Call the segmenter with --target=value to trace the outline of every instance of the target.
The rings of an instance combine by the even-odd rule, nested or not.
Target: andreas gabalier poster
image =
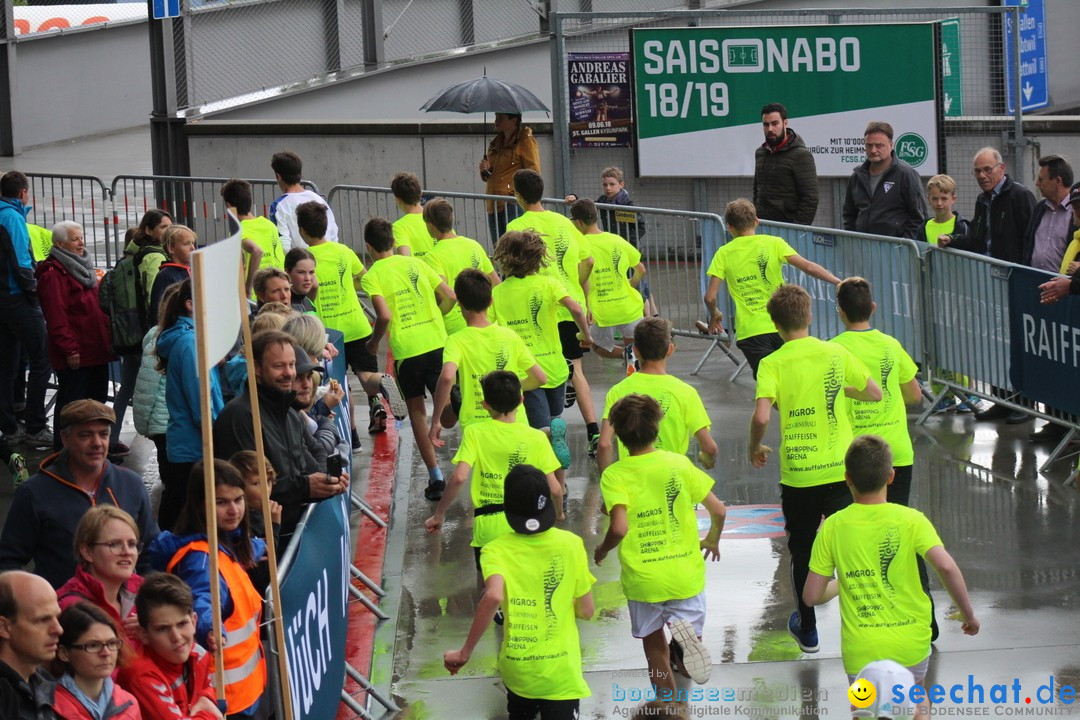
[[[568,73],[570,132],[571,147],[628,147],[632,145],[632,112],[629,52],[611,53],[569,53],[568,58]]]

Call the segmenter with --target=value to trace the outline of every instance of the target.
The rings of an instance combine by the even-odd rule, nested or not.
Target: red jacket
[[[119,680],[120,685],[135,696],[141,709],[143,720],[216,720],[210,712],[201,711],[193,716],[189,709],[201,697],[207,697],[216,704],[216,692],[212,683],[213,657],[196,643],[186,665],[189,680],[183,682],[185,667],[165,662],[150,649],[144,646],[143,652],[132,662],[121,669]]]
[[[100,608],[112,619],[118,629],[124,629],[124,619],[136,616],[134,597],[143,581],[142,577],[134,573],[120,590],[120,601],[124,617],[117,613],[112,604],[105,598],[103,584],[80,565],[76,568],[75,575],[57,590],[58,601],[62,610],[80,602],[88,602]],[[131,632],[126,634],[128,645],[136,652],[140,652],[141,642],[138,633]]]
[[[143,720],[139,704],[131,694],[118,686],[114,686],[112,696],[104,716],[105,720]],[[94,720],[94,717],[68,689],[57,683],[53,707],[57,717],[66,720]]]
[[[55,260],[48,258],[37,266],[37,291],[46,322],[50,362],[55,370],[68,369],[67,356],[76,353],[80,354],[80,368],[105,364],[115,359],[112,352],[108,320],[100,307],[98,297],[100,283],[89,290],[78,282]]]

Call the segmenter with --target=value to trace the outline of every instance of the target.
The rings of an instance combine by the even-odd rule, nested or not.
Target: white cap
[[[870,663],[863,668],[856,679],[865,679],[874,685],[876,693],[875,704],[869,708],[871,717],[900,720],[913,717],[915,713],[915,705],[909,700],[898,705],[892,701],[893,687],[899,685],[903,687],[905,698],[909,697],[910,688],[916,683],[911,671],[892,660],[881,660]]]

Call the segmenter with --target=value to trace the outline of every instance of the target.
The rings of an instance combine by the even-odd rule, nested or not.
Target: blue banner
[[[1026,397],[1057,409],[1080,415],[1080,395],[1073,392],[1080,369],[1080,298],[1069,296],[1054,304],[1041,305],[1039,286],[1053,277],[1044,272],[1023,268],[1013,268],[1009,281],[1009,297],[1011,325],[1011,362],[1010,375],[1013,387]]]

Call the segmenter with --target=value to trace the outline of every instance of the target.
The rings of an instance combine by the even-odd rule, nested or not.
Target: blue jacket
[[[173,326],[163,331],[158,338],[157,347],[158,356],[167,362],[166,377],[166,404],[169,415],[167,430],[167,447],[168,461],[176,463],[196,462],[203,459],[200,402],[201,392],[197,369],[194,323],[191,318],[181,316]],[[216,368],[210,368],[211,402],[211,419],[216,420],[224,405]]]
[[[212,628],[212,610],[209,571],[209,554],[199,551],[191,551],[180,560],[172,572],[183,580],[191,588],[194,598],[194,610],[197,615],[196,639],[199,644],[204,646]],[[164,572],[172,559],[181,549],[193,542],[207,540],[207,535],[203,533],[180,536],[164,530],[149,547],[150,560],[154,569]],[[233,613],[233,605],[228,586],[219,574],[222,619],[228,618]],[[263,539],[251,538],[253,558],[262,559],[266,556],[266,545]],[[230,539],[235,541],[239,539],[240,529],[230,534]],[[220,550],[233,558],[232,553],[224,546],[219,546]]]
[[[33,269],[29,234],[26,223],[26,218],[31,208],[22,204],[18,199],[8,198],[0,198],[0,263],[0,295],[17,295],[21,294],[34,295],[36,291],[36,280]]]
[[[0,538],[0,570],[22,569],[30,560],[34,561],[34,572],[58,588],[74,575],[76,563],[73,553],[73,541],[76,528],[85,511],[98,504],[111,504],[128,512],[136,521],[142,542],[149,542],[157,536],[159,531],[148,494],[141,478],[132,471],[105,461],[102,474],[92,495],[75,485],[68,470],[67,451],[62,451],[43,460],[38,472],[16,490]],[[144,553],[137,564],[137,572],[144,575],[150,566]]]

